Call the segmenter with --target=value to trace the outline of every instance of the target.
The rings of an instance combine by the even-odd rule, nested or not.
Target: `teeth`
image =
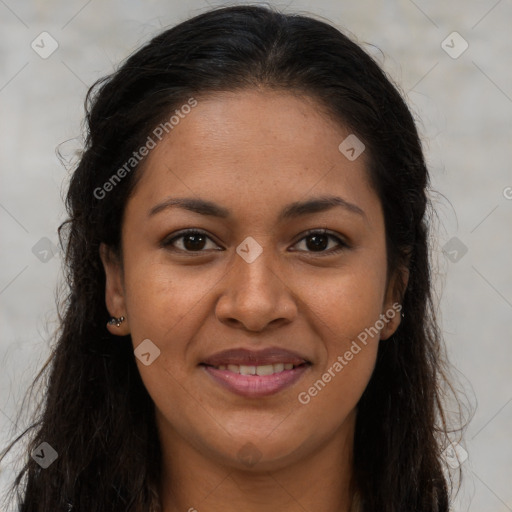
[[[266,365],[258,366],[256,369],[256,374],[261,376],[266,375],[270,375],[274,373],[274,370],[273,365],[269,364],[271,365]]]
[[[281,372],[285,370],[290,370],[294,368],[294,365],[291,363],[275,363],[277,364],[272,364],[256,366],[240,365],[228,364],[230,365],[219,365],[216,369],[223,370],[227,370],[231,372],[236,373],[243,375],[256,375],[261,376],[270,375]]]
[[[240,365],[239,368],[239,373],[242,375],[254,375],[256,372],[256,366],[250,366]]]

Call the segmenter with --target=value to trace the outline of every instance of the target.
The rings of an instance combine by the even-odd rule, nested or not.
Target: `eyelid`
[[[332,232],[325,228],[313,228],[299,235],[293,245],[296,245],[309,236],[318,235],[324,235],[336,240],[338,243],[338,247],[327,251],[318,251],[317,255],[329,255],[337,253],[345,249],[350,248],[350,245],[342,235]],[[198,251],[185,251],[180,249],[172,248],[173,242],[189,234],[195,234],[202,235],[218,245],[212,237],[204,230],[197,228],[188,228],[172,234],[172,236],[164,238],[160,245],[163,248],[167,249],[170,247],[178,252],[192,254],[190,255],[197,254],[207,251],[202,250]],[[315,251],[294,251],[297,252],[304,252],[308,254],[315,254]]]
[[[160,244],[161,247],[167,249],[171,246],[171,249],[174,249],[179,252],[192,254],[204,252],[206,251],[185,251],[178,249],[172,248],[172,243],[181,238],[187,235],[193,234],[202,235],[218,245],[213,238],[205,231],[198,228],[188,228],[174,233],[170,236],[164,238]]]
[[[329,230],[325,228],[313,228],[299,235],[297,241],[293,244],[295,245],[302,241],[303,239],[313,235],[323,235],[335,239],[338,243],[338,247],[336,248],[325,251],[320,251],[316,254],[321,255],[326,255],[324,256],[335,254],[345,249],[352,248],[344,236],[338,233]],[[303,252],[314,255],[316,251],[296,251],[299,252]]]

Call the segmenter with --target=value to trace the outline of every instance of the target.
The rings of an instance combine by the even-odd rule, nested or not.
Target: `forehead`
[[[369,184],[366,169],[367,156],[363,153],[355,160],[348,159],[339,149],[340,144],[351,135],[349,130],[326,115],[322,106],[310,97],[279,91],[244,90],[235,92],[218,93],[202,98],[197,96],[197,105],[191,109],[185,109],[179,117],[175,116],[173,128],[156,145],[143,162],[142,175],[134,194],[139,200],[147,205],[161,201],[166,195],[208,198],[220,203],[228,201],[231,205],[251,203],[256,208],[269,209],[270,205],[303,199],[308,195],[325,195],[337,192],[350,202],[375,202],[376,196]]]

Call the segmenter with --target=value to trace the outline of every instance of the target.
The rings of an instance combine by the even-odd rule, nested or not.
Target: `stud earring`
[[[116,325],[118,328],[121,324],[125,319],[125,317],[124,316],[118,317],[120,318],[113,317],[109,320],[108,325]]]

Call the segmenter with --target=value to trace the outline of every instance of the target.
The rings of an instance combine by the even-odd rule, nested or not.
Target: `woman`
[[[401,96],[373,59],[334,27],[307,17],[282,14],[263,7],[238,6],[213,10],[163,32],[130,57],[119,70],[92,86],[86,101],[88,130],[85,148],[71,181],[66,202],[70,218],[58,229],[66,254],[70,290],[57,343],[48,365],[49,380],[44,409],[34,431],[26,464],[16,481],[22,511],[255,511],[447,512],[450,494],[443,466],[447,427],[441,401],[445,363],[432,301],[428,241],[428,174],[414,121]]]

